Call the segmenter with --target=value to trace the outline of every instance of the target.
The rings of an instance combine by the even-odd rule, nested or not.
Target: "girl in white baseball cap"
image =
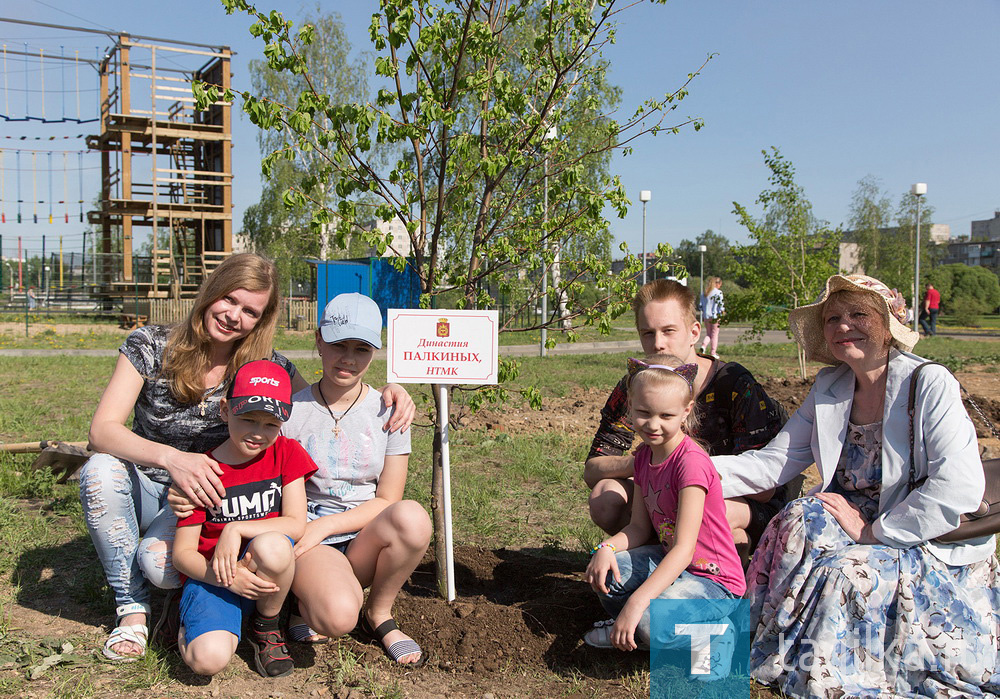
[[[292,588],[299,605],[290,620],[289,639],[309,642],[344,635],[358,626],[362,634],[378,641],[391,659],[402,664],[423,664],[426,659],[418,644],[399,630],[390,614],[398,592],[420,562],[429,544],[431,529],[429,515],[418,502],[403,499],[410,449],[410,432],[388,433],[383,429],[394,411],[363,379],[370,366],[375,350],[381,348],[382,314],[377,304],[370,297],[354,293],[337,295],[325,308],[315,340],[324,371],[319,382],[293,395],[294,411],[281,432],[298,440],[320,468],[307,485],[308,519],[305,534],[295,546],[296,572]]]

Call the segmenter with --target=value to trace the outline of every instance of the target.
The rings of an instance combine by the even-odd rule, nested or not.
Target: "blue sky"
[[[616,44],[608,49],[613,81],[623,88],[623,116],[644,99],[672,91],[710,54],[715,54],[676,113],[703,118],[706,128],[638,141],[632,155],[613,162],[635,204],[625,219],[610,222],[616,238],[638,251],[643,227],[639,190],[650,189],[653,197],[647,205],[647,247],[692,238],[709,227],[736,241],[746,239],[732,213],[733,200],[750,206],[768,182],[761,150],[776,145],[793,164],[818,216],[836,225],[846,220],[851,196],[860,177],[876,175],[895,201],[915,182],[926,182],[935,222],[950,224],[953,236],[968,233],[970,220],[988,218],[999,208],[997,128],[1000,94],[994,83],[1000,68],[994,30],[1000,25],[1000,1],[968,0],[950,3],[928,0],[849,0],[827,3],[798,0],[672,0],[662,7],[643,3],[621,14]],[[233,65],[236,85],[247,82],[246,62],[259,55],[260,45],[245,31],[251,22],[243,16],[227,16],[216,0],[174,0],[168,4],[130,0],[25,0],[5,5],[2,16],[49,23],[107,29],[232,47],[237,53]],[[239,230],[244,209],[260,196],[259,155],[252,125],[240,114],[234,122],[234,229]],[[104,37],[0,23],[0,36],[9,48],[74,52],[89,57],[109,43]],[[17,147],[64,150],[83,149],[82,142],[58,137],[94,131],[94,125],[57,126],[0,121],[0,147],[10,149],[14,139],[27,138]],[[0,225],[4,254],[13,255],[18,234],[30,250],[39,249],[43,232],[50,251],[61,234],[68,248],[80,247],[81,225],[11,224],[11,205],[6,205],[7,224]],[[367,47],[367,28],[376,0],[325,1],[323,7],[340,12],[356,48]],[[23,106],[23,65],[9,57],[7,100]],[[36,154],[38,199],[48,199],[47,154]],[[89,155],[84,196],[89,202],[96,190],[98,159]],[[277,8],[293,19],[301,13],[302,4],[275,0],[257,6]],[[53,154],[54,199],[62,199],[62,154]],[[60,76],[50,69],[46,76],[50,92],[65,79],[75,85],[72,72]],[[4,150],[5,186],[12,190],[12,152]],[[81,71],[83,89],[93,89],[93,78]],[[75,115],[75,93],[70,92],[67,113]],[[68,198],[77,199],[75,179],[70,179]],[[57,139],[28,146],[32,138]],[[47,205],[40,206],[41,220],[47,220]],[[58,108],[50,96],[49,113]],[[30,156],[23,152],[25,173]],[[22,189],[31,183],[22,175]]]

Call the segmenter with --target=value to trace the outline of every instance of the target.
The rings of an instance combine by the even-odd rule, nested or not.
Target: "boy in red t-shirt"
[[[176,569],[187,577],[180,601],[181,627],[178,640],[181,657],[195,673],[212,676],[224,668],[235,653],[240,639],[243,616],[252,613],[250,639],[253,644],[256,670],[265,678],[287,675],[294,669],[277,618],[291,585],[295,567],[293,542],[302,536],[306,521],[305,480],[316,471],[316,465],[298,442],[278,435],[281,427],[291,414],[291,379],[283,367],[270,361],[260,360],[244,364],[237,372],[226,397],[220,403],[220,412],[229,429],[229,439],[207,454],[218,462],[226,492],[220,506],[207,509],[197,506],[188,518],[178,521],[172,557]]]

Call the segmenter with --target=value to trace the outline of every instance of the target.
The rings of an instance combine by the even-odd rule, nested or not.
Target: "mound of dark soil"
[[[584,646],[580,639],[593,622],[606,617],[595,595],[581,577],[587,563],[585,555],[571,561],[565,554],[551,555],[540,549],[515,550],[503,549],[492,551],[475,547],[461,546],[456,548],[456,600],[449,604],[437,596],[433,561],[429,558],[417,569],[396,604],[394,613],[400,626],[419,640],[429,655],[429,662],[443,670],[476,673],[500,673],[513,666],[556,669],[592,665],[592,651]]]

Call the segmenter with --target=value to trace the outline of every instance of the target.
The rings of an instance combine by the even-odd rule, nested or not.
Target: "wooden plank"
[[[232,252],[232,201],[233,193],[231,187],[223,187],[222,193],[223,197],[223,212],[229,216],[223,221],[223,250]],[[223,56],[220,60],[220,68],[222,76],[222,86],[224,91],[230,89],[231,85],[230,54],[228,50],[223,50]],[[222,172],[233,173],[232,160],[232,143],[230,139],[222,143],[223,154],[222,161]],[[223,125],[223,133],[232,134],[232,105],[227,103],[222,107]]]
[[[219,180],[187,179],[188,178],[159,178],[158,183],[175,183],[194,184],[216,186],[228,187],[232,186],[231,182]],[[213,176],[224,177],[230,178],[233,176],[222,173],[212,173]]]
[[[202,51],[191,49],[187,49],[179,47],[174,47],[163,45],[156,45],[133,42],[128,42],[130,46],[153,49],[163,50],[194,55],[200,55],[214,57],[218,57],[222,52],[214,51]],[[229,53],[226,50],[224,53]]]
[[[233,175],[230,173],[212,171],[170,168],[156,168],[156,172],[173,173],[184,173],[194,175],[196,175],[227,177],[231,178]]]

